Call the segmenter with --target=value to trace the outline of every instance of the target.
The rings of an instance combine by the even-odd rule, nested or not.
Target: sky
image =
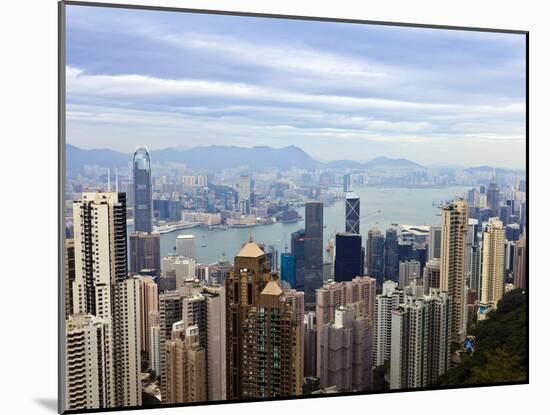
[[[406,158],[429,166],[464,166],[487,165],[498,167],[525,168],[526,148],[525,123],[525,39],[524,35],[373,25],[109,8],[67,5],[66,100],[67,142],[83,148],[109,148],[130,153],[140,144],[152,149],[221,145],[282,147],[295,144],[319,161],[346,159],[364,161],[380,156]]]

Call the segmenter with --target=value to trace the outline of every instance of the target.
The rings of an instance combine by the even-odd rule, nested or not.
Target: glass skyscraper
[[[296,260],[294,256],[290,253],[281,253],[281,280],[289,284],[290,288],[296,288]]]
[[[360,232],[360,199],[357,194],[349,191],[346,195],[346,205],[345,230],[350,233],[359,234]]]
[[[295,262],[295,286],[294,288],[299,291],[304,291],[305,273],[305,230],[301,229],[291,234],[291,253],[294,258]]]
[[[336,282],[345,281],[350,281],[355,277],[363,275],[363,256],[361,240],[361,236],[353,233],[338,233],[336,236],[336,250],[334,272],[334,278]]]
[[[307,202],[305,206],[305,292],[305,305],[314,306],[315,302],[315,291],[322,286],[323,282],[322,266],[323,264],[323,202],[312,201],[314,202]]]
[[[135,150],[133,161],[133,181],[134,203],[134,230],[137,232],[152,232],[153,228],[152,221],[153,214],[152,209],[152,193],[151,170],[150,157],[148,151],[145,147],[140,147]]]

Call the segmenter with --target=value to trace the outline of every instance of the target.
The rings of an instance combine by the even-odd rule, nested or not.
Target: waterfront
[[[361,202],[361,234],[365,240],[369,228],[378,225],[383,232],[391,223],[422,225],[433,225],[439,223],[439,211],[437,204],[442,201],[451,199],[457,196],[462,196],[470,187],[459,187],[435,188],[393,188],[361,187],[353,190],[359,195]],[[167,233],[161,235],[161,255],[166,255],[173,252],[177,235],[182,234],[194,234],[196,239],[197,260],[201,263],[208,264],[218,261],[224,252],[228,260],[232,261],[242,244],[248,240],[250,233],[256,242],[276,246],[280,253],[285,251],[285,242],[290,252],[290,237],[292,232],[304,227],[304,220],[297,222],[284,224],[280,222],[270,225],[264,225],[247,228],[231,228],[227,230],[198,228]],[[324,221],[325,227],[323,235],[325,244],[334,233],[344,231],[345,215],[345,200],[340,200],[324,208]],[[302,207],[298,209],[300,216],[306,216]]]

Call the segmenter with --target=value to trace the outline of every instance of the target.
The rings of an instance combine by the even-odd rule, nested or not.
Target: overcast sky
[[[525,168],[525,37],[521,35],[273,19],[90,7],[69,5],[67,9],[67,142],[85,148],[109,148],[130,152],[143,143],[150,148],[189,147],[212,144],[245,146],[266,145],[278,147],[296,144],[318,160],[351,159],[361,161],[379,156],[404,157],[426,165],[487,165],[520,168]]]

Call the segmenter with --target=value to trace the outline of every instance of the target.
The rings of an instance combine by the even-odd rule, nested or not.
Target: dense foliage
[[[463,353],[461,363],[442,376],[435,386],[471,385],[493,383],[516,382],[527,380],[527,335],[526,294],[521,290],[517,289],[505,294],[495,311],[489,313],[487,319],[476,323],[469,329],[469,335],[475,336],[476,340],[475,350],[473,354]]]

